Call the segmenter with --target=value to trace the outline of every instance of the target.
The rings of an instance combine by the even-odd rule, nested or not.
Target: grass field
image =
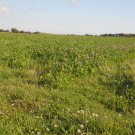
[[[66,135],[135,135],[135,38],[103,37],[70,36],[45,34],[24,34],[0,33],[0,135]]]

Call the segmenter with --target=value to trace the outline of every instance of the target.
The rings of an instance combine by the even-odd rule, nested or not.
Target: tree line
[[[108,37],[135,37],[135,34],[129,33],[131,34],[120,33],[116,33],[118,34],[102,34],[99,36]]]
[[[0,32],[7,32],[18,33],[22,33],[35,34],[40,34],[40,32],[36,31],[38,32],[33,32],[21,30],[21,31],[16,28],[11,28],[13,29],[9,30],[0,29]]]
[[[135,34],[129,33],[131,34],[121,33],[112,34],[110,33],[105,33],[107,34],[94,35],[85,34],[85,36],[94,36],[107,37],[135,37]]]
[[[129,33],[131,34],[119,33],[114,34],[108,33],[104,34],[98,35],[86,34],[84,35],[86,36],[95,36],[108,37],[135,37],[135,34]],[[0,29],[0,32],[7,32],[18,33],[22,33],[35,34],[40,34],[41,32],[36,31],[38,32],[33,32],[21,30],[21,31],[16,28],[11,28],[13,29],[9,30]],[[66,35],[73,36],[74,35],[75,37],[75,34],[68,34]]]

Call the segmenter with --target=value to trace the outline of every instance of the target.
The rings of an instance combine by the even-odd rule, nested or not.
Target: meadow
[[[135,38],[121,37],[102,37],[80,36],[52,35],[54,34],[30,34],[0,33],[0,135],[78,135],[135,135]]]

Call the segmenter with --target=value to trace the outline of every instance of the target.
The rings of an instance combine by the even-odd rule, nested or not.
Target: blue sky
[[[0,28],[6,29],[10,29],[14,26],[20,30],[31,31],[39,31],[49,33],[68,34],[86,34],[86,33],[90,34],[113,33],[135,33],[135,0],[0,0]]]

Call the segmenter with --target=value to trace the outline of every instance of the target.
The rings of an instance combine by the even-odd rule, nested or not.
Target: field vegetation
[[[135,38],[117,37],[102,37],[80,36],[71,36],[47,34],[0,33],[0,134],[5,135],[68,135],[135,135]]]

